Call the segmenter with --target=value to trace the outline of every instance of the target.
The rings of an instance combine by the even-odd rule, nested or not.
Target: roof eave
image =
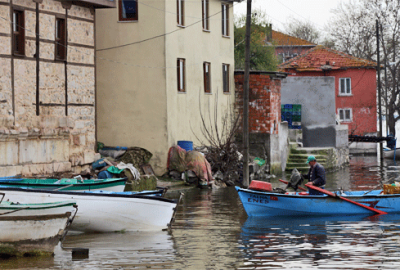
[[[116,8],[116,1],[112,0],[59,0],[57,1],[70,3],[74,5],[88,7],[92,7],[96,9],[99,8]]]
[[[250,70],[249,73],[252,74],[259,74],[268,75],[272,77],[275,77],[281,79],[286,78],[288,75],[288,73],[279,71],[266,71],[254,70]],[[237,74],[243,74],[246,72],[243,70],[235,70],[234,73]]]

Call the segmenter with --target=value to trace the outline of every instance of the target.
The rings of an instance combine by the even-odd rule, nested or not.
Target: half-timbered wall
[[[71,5],[69,1],[35,0],[0,0],[0,176],[16,175],[51,174],[55,172],[72,170],[78,173],[94,161],[95,149],[95,51],[94,8]],[[12,23],[13,9],[23,13],[24,45],[24,55],[14,54],[13,32],[16,28]],[[56,56],[56,19],[65,21],[65,43],[66,53],[65,58],[60,60]]]

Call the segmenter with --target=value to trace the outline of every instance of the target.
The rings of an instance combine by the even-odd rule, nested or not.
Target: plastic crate
[[[383,190],[384,192],[384,194],[400,194],[400,186],[393,186],[390,184],[384,184]]]
[[[301,111],[301,104],[293,104],[293,108],[292,106],[293,110],[294,111]]]
[[[285,117],[290,118],[292,118],[292,113],[290,112],[284,112]]]
[[[301,122],[301,116],[297,115],[293,115],[292,119],[294,123],[295,122]]]
[[[272,187],[271,183],[267,182],[252,180],[250,184],[249,189],[253,190],[262,191],[272,191]]]

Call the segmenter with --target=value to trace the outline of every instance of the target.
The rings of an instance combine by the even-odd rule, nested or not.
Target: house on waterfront
[[[153,156],[150,162],[156,174],[164,174],[167,164],[168,149],[180,140],[193,141],[195,146],[203,142],[207,145],[203,132],[204,125],[210,126],[221,125],[224,117],[233,111],[234,96],[234,50],[233,27],[233,1],[211,1],[207,0],[191,1],[180,0],[140,1],[118,0],[116,9],[96,12],[97,96],[97,130],[98,140],[108,146],[139,146],[152,152]]]
[[[334,50],[322,46],[318,46],[303,54],[288,61],[280,65],[281,69],[289,74],[287,76],[304,77],[335,77],[335,85],[334,90],[336,115],[342,124],[348,125],[349,134],[359,135],[363,136],[377,132],[376,77],[376,69],[377,63],[359,58]]]
[[[92,1],[10,0],[0,0],[0,148],[0,176],[47,174],[72,170],[78,174],[94,161],[95,153],[95,107],[96,103],[95,86],[95,8],[115,8],[115,2],[106,0]]]
[[[269,30],[266,34],[265,44],[269,45],[273,45],[275,49],[275,53],[280,63],[286,62],[296,56],[300,55],[313,48],[317,45],[306,40],[285,34],[278,31],[272,30],[272,26],[270,23]]]

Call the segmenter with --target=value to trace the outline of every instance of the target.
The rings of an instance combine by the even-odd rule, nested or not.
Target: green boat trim
[[[61,179],[31,179],[28,178],[24,179],[0,179],[0,186],[16,187],[21,188],[23,187],[35,189],[56,189],[61,188],[64,190],[77,190],[75,191],[84,190],[99,189],[103,189],[115,186],[125,185],[127,178],[119,178],[97,179],[93,179],[81,180],[72,178],[72,179],[65,178]]]
[[[46,203],[39,203],[21,204],[12,202],[4,201],[0,203],[0,210],[15,210],[22,209],[30,211],[28,210],[33,210],[48,209],[65,207],[77,205],[75,201],[65,201]]]

